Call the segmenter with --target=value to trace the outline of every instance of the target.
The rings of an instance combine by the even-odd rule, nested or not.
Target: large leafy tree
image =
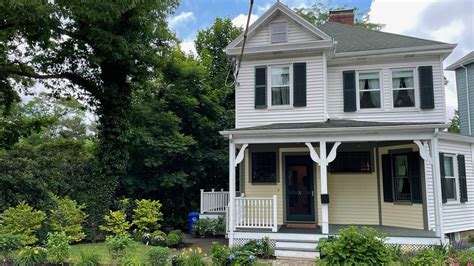
[[[100,171],[90,184],[90,193],[95,194],[96,206],[88,206],[92,213],[90,217],[101,217],[115,190],[119,177],[124,175],[128,158],[127,148],[128,116],[133,90],[151,78],[154,74],[155,68],[160,66],[170,44],[174,41],[174,37],[167,28],[166,18],[177,7],[177,0],[153,0],[145,1],[137,0],[105,1],[85,0],[81,1],[69,0],[6,0],[0,2],[0,78],[2,87],[7,89],[18,88],[28,91],[35,81],[40,81],[56,95],[71,95],[88,101],[99,117],[99,145],[97,151],[99,161]]]
[[[295,8],[295,11],[304,18],[313,24],[317,26],[324,24],[329,19],[329,15],[330,7],[322,3],[315,3],[309,7]],[[355,20],[355,25],[364,28],[375,30],[381,30],[385,25],[381,24],[370,22],[370,18],[367,12],[357,12]],[[356,10],[357,11],[357,8],[353,8]]]

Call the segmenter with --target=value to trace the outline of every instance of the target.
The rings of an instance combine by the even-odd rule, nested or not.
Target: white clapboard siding
[[[327,98],[328,114],[331,119],[349,119],[369,121],[402,122],[445,122],[445,115],[444,84],[442,68],[439,57],[425,57],[421,58],[415,57],[413,58],[401,58],[397,60],[380,59],[375,63],[363,61],[355,63],[334,65],[330,60],[328,63],[328,94]],[[430,65],[433,67],[435,109],[429,110],[424,110],[417,108],[400,110],[402,109],[393,108],[392,99],[391,69],[404,68],[414,68],[418,66],[425,66]],[[342,72],[346,70],[370,70],[381,71],[382,99],[382,110],[365,110],[354,112],[343,112],[343,77]],[[417,104],[419,107],[419,96],[417,74],[415,70],[415,78],[416,98]]]
[[[429,230],[435,230],[436,225],[435,222],[435,208],[433,180],[433,176],[432,165],[423,161],[424,165],[424,171],[426,190],[427,210],[428,220],[428,224]]]
[[[273,22],[279,22],[288,21],[288,43],[301,43],[315,41],[319,39],[315,35],[310,33],[297,24],[292,20],[288,18],[284,15],[278,15],[269,23],[263,24],[260,28],[256,30],[255,34],[249,37],[246,43],[246,47],[253,47],[271,44],[270,35],[270,30],[269,25]]]
[[[312,122],[323,121],[324,117],[323,72],[323,61],[322,56],[315,56],[311,57],[301,57],[277,59],[255,60],[243,60],[236,88],[236,128],[253,126],[276,123],[285,123]],[[290,64],[298,62],[306,62],[307,80],[307,107],[292,107],[288,109],[255,109],[254,98],[254,84],[255,66],[267,65]]]
[[[474,230],[474,173],[471,148],[470,143],[444,140],[439,140],[439,152],[455,154],[463,154],[465,157],[466,174],[468,194],[468,202],[451,204],[453,203],[443,204],[443,218],[444,230],[446,233],[463,231],[468,230]]]

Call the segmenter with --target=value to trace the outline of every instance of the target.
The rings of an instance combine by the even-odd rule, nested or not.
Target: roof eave
[[[474,63],[474,58],[469,58],[471,59],[468,59],[462,62],[455,63],[445,68],[445,70],[453,71],[463,66],[465,66],[469,64]]]
[[[229,135],[238,136],[272,135],[296,135],[312,133],[318,134],[337,133],[359,133],[364,132],[368,133],[373,132],[388,132],[399,131],[404,132],[409,131],[437,129],[444,129],[449,127],[449,124],[443,124],[435,123],[433,124],[409,125],[383,126],[352,127],[323,128],[309,128],[287,129],[266,129],[244,130],[226,130],[218,132],[225,137],[229,137]]]

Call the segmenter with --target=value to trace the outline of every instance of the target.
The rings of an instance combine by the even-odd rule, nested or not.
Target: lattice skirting
[[[234,238],[234,245],[240,246],[245,244],[253,240],[257,241],[257,243],[261,244],[261,239],[257,239],[241,238]],[[276,245],[276,241],[272,239],[270,239],[270,247],[271,249],[275,249]]]
[[[386,246],[397,247],[399,247],[402,252],[407,253],[420,251],[424,249],[436,247],[433,245],[423,245],[405,244],[386,244]]]

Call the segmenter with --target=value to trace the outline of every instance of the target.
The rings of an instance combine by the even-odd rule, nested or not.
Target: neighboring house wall
[[[288,43],[301,43],[314,41],[318,40],[314,35],[309,33],[300,26],[293,21],[289,19],[284,15],[279,15],[269,23],[278,22],[288,22]],[[257,47],[265,45],[271,45],[270,32],[270,28],[268,24],[261,27],[256,31],[254,35],[249,38],[246,44],[247,47]]]
[[[383,197],[383,193],[381,193],[381,199],[382,225],[404,227],[418,229],[424,229],[423,208],[423,204],[412,204],[400,203],[384,202]],[[380,183],[381,191],[383,191],[382,168],[382,155],[389,153],[390,150],[411,149],[414,151],[418,151],[417,145],[413,144],[408,144],[406,145],[402,145],[383,147],[379,147],[379,167]]]
[[[440,139],[439,142],[439,152],[449,154],[453,154],[457,155],[461,154],[465,156],[465,162],[467,183],[468,201],[464,203],[450,202],[443,204],[443,220],[445,233],[464,231],[474,229],[474,173],[472,157],[472,148],[467,142],[461,142],[444,140]],[[455,171],[459,170],[456,163],[455,165]],[[459,200],[459,185],[457,193]]]
[[[458,103],[459,121],[461,133],[465,135],[469,135],[469,123],[468,119],[470,113],[471,123],[471,134],[474,134],[474,123],[471,121],[474,121],[474,64],[470,64],[466,67],[467,69],[468,79],[467,83],[469,84],[469,96],[467,92],[466,75],[466,69],[462,67],[456,69],[456,77],[457,97]],[[469,101],[469,107],[468,104],[468,99]],[[467,108],[470,107],[470,110]]]
[[[415,57],[413,58],[401,58],[397,60],[379,59],[373,62],[367,60],[356,63],[346,64],[339,62],[339,63],[328,61],[328,84],[327,105],[329,117],[333,119],[348,119],[370,121],[403,122],[445,122],[446,118],[445,112],[444,83],[442,69],[442,65],[439,57]],[[419,108],[420,104],[418,82],[418,71],[415,69],[415,90],[416,108],[393,108],[391,69],[415,68],[419,66],[433,66],[433,77],[435,104],[435,108],[430,110],[423,110]],[[382,85],[382,108],[376,110],[366,109],[353,112],[344,112],[343,91],[343,78],[342,71],[349,70],[363,71],[368,70],[381,71],[380,82]]]
[[[315,122],[324,120],[323,67],[323,59],[322,55],[316,55],[311,57],[299,57],[275,59],[249,60],[244,60],[241,67],[238,78],[236,88],[236,128],[255,126],[264,124],[281,123]],[[273,109],[268,102],[268,108],[264,109],[255,109],[255,67],[265,65],[280,65],[297,63],[300,62],[306,62],[307,100],[307,107],[287,107],[283,108],[273,107]],[[268,91],[268,83],[267,85],[267,93]]]

